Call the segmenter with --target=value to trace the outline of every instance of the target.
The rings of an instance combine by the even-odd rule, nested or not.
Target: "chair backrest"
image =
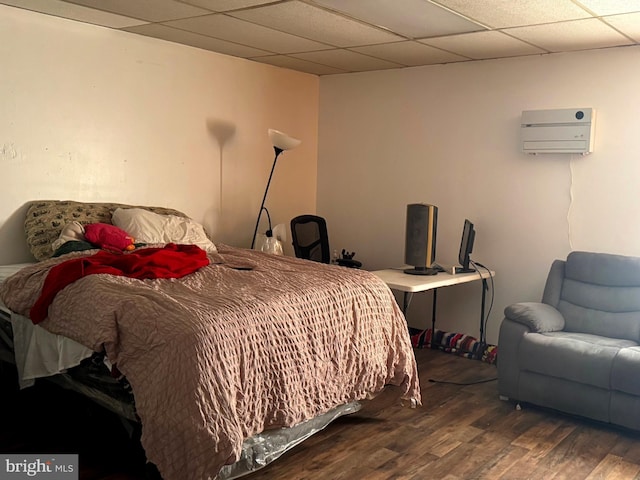
[[[588,333],[610,337],[640,341],[640,258],[600,253],[584,252],[571,252],[565,261],[555,261],[551,268],[542,301],[557,308],[565,317],[565,330],[570,331]]]
[[[323,263],[330,263],[330,253],[327,228],[325,219],[315,215],[301,215],[292,219],[290,223],[294,250],[296,257]]]

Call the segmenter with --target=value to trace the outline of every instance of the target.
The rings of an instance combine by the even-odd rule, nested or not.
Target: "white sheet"
[[[33,385],[36,378],[51,376],[62,372],[69,368],[77,366],[82,360],[91,356],[94,351],[62,335],[55,335],[32,323],[30,319],[12,312],[0,301],[0,308],[10,314],[13,332],[14,352],[18,374],[19,385],[21,389]],[[20,269],[30,264],[0,265],[0,283]]]
[[[0,265],[0,282],[1,284],[4,280],[18,271],[22,268],[26,266],[32,265],[34,263],[20,263],[18,264],[4,265]]]

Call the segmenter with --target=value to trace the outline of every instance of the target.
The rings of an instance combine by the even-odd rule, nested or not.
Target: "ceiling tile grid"
[[[446,50],[476,60],[481,59],[498,58],[529,55],[546,53],[546,51],[523,41],[498,31],[488,31],[486,32],[480,32],[422,40],[426,44]]]
[[[124,31],[317,75],[325,75],[529,55],[633,45],[640,44],[640,0],[155,0],[0,0],[0,4]]]
[[[151,22],[158,22],[180,18],[209,14],[211,12],[207,10],[187,4],[172,0],[138,0],[134,1],[126,0],[64,0],[69,3],[73,3],[96,9],[144,20]]]
[[[430,65],[442,63],[448,63],[468,60],[471,58],[459,55],[415,41],[405,41],[401,42],[381,44],[369,46],[349,48],[354,51],[407,66],[413,66]]]
[[[377,25],[410,38],[422,38],[484,30],[484,27],[439,5],[423,0],[403,0],[399,1],[379,0],[350,0],[346,2],[342,0],[314,0],[314,3],[321,5],[373,25]]]
[[[475,0],[437,0],[438,3],[490,27],[494,29],[556,22],[588,18],[591,14],[571,0],[485,0],[481,1]]]
[[[356,46],[389,42],[401,40],[402,38],[393,33],[362,22],[356,21],[310,4],[294,0],[289,2],[280,3],[267,6],[230,13],[230,15],[268,27],[340,47]]]
[[[404,65],[396,63],[355,52],[341,49],[332,49],[323,51],[293,54],[292,57],[341,69],[344,71],[360,71],[379,70],[402,67]]]
[[[622,15],[615,15],[604,17],[603,21],[615,28],[620,32],[634,40],[635,43],[640,43],[640,12],[631,13]]]
[[[148,23],[146,21],[125,16],[94,9],[60,0],[7,0],[0,3],[54,16],[70,19],[85,23],[93,24],[115,29],[119,29]]]
[[[326,49],[331,46],[281,31],[275,30],[261,25],[220,14],[212,14],[210,15],[166,22],[162,24],[190,32],[193,32],[244,45],[269,51],[273,53],[288,53]]]
[[[130,32],[152,37],[176,43],[187,45],[228,55],[244,58],[248,58],[273,54],[272,52],[224,40],[222,40],[190,31],[186,31],[160,24],[147,24],[124,29]]]
[[[552,52],[560,52],[629,45],[632,41],[607,25],[599,19],[594,18],[564,22],[513,28],[504,30],[506,33]]]

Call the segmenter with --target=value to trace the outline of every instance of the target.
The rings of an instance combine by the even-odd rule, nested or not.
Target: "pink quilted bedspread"
[[[39,325],[54,333],[65,335],[97,351],[104,351],[131,383],[142,428],[142,441],[148,460],[156,464],[165,480],[215,478],[221,466],[237,461],[243,440],[262,430],[296,425],[344,403],[364,399],[382,390],[388,384],[397,385],[407,404],[421,403],[416,365],[405,321],[388,286],[369,272],[266,254],[219,245],[217,254],[210,254],[211,264],[184,278],[144,280],[101,274],[84,277],[61,290],[50,305],[48,318]],[[70,254],[27,267],[3,283],[0,295],[8,308],[26,316],[38,297],[50,267],[80,254]]]

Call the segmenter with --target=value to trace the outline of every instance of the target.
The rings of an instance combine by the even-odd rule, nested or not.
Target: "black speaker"
[[[405,247],[405,263],[414,267],[413,269],[406,269],[404,273],[420,275],[433,275],[438,271],[430,267],[435,263],[436,247],[437,219],[438,211],[437,206],[426,204],[407,204]]]

